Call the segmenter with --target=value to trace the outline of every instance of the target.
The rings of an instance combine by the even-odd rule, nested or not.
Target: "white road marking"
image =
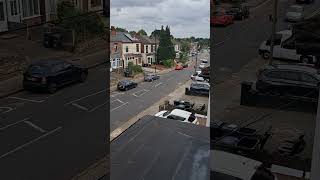
[[[128,102],[124,102],[119,99],[118,99],[111,101],[111,103],[117,101],[121,103],[122,104],[110,110],[110,112],[111,112],[118,109],[123,106],[127,104],[128,104]]]
[[[85,107],[76,103],[74,103],[70,104],[82,110],[87,111],[88,111],[88,108]]]
[[[162,84],[161,82],[157,84],[153,87],[156,87]]]
[[[166,80],[168,81],[172,79],[174,78],[172,77],[171,77]]]
[[[0,107],[0,109],[4,109],[6,110],[2,112],[0,111],[2,113],[7,113],[13,110],[13,108],[9,107]]]
[[[67,103],[64,105],[68,105],[81,100],[95,95],[99,94],[103,92],[106,92],[108,90],[106,89],[104,90],[102,90],[88,95],[74,100]]]
[[[24,118],[24,119],[16,122],[8,125],[0,128],[0,130],[4,130],[10,127],[25,121],[31,119],[29,118]]]
[[[46,100],[35,100],[23,98],[17,97],[9,97],[7,98],[14,99],[25,101],[36,103],[41,103],[45,101]]]
[[[41,132],[41,133],[45,133],[47,131],[45,130],[31,122],[26,120],[26,121],[23,122],[25,123],[37,130]]]
[[[32,144],[39,140],[40,140],[58,131],[62,129],[62,127],[59,127],[37,138],[22,145],[4,154],[0,156],[0,160],[1,159],[13,153],[14,153],[19,150]]]
[[[105,105],[109,102],[108,101],[95,107],[90,110],[89,112],[92,112]]]
[[[142,89],[142,90],[140,90],[132,94],[133,96],[135,96],[135,97],[140,97],[150,91],[150,90]],[[141,94],[137,95],[137,93],[142,92]],[[142,91],[143,91],[143,92]]]
[[[115,97],[115,96],[124,94],[126,93],[115,92],[117,93],[111,93],[113,94],[109,96],[111,97]]]

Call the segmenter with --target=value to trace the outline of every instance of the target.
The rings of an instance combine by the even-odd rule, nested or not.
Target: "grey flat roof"
[[[189,123],[185,123],[178,121],[151,116],[147,115],[142,118],[118,137],[111,142],[111,180],[167,180],[209,180],[210,176],[209,162],[210,146],[210,131],[208,127],[199,126]]]

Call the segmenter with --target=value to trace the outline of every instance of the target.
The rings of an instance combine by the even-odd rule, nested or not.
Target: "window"
[[[295,72],[287,71],[283,71],[285,72],[281,72],[281,78],[284,79],[294,81],[299,81],[299,73]]]
[[[127,45],[126,48],[126,52],[129,52],[129,49]]]
[[[17,4],[16,0],[12,0],[14,1],[10,1],[11,15],[13,16],[18,15],[18,11]]]
[[[139,52],[139,44],[136,44],[136,52]]]
[[[101,3],[101,0],[91,0],[91,7],[95,7],[103,5]]]
[[[22,0],[23,16],[24,17],[28,17],[32,16],[39,15],[39,0],[24,0],[23,2]]]
[[[148,45],[146,45],[146,53],[148,53]]]
[[[318,80],[310,75],[305,73],[302,73],[301,76],[301,81],[309,83],[314,83],[314,84],[318,83]]]
[[[114,52],[118,52],[118,46],[116,42],[114,45]]]
[[[155,45],[151,45],[151,52],[153,52],[154,46]]]
[[[0,21],[4,21],[5,20],[4,13],[4,3],[2,2],[0,2]]]

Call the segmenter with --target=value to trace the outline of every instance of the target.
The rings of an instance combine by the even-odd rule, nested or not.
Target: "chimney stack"
[[[116,31],[115,27],[113,26],[111,26],[111,35],[114,36],[117,34]]]

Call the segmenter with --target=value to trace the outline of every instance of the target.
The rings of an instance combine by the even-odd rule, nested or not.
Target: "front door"
[[[17,23],[21,22],[21,17],[19,1],[17,0],[9,0],[7,4],[8,14],[8,21],[11,22],[19,22]]]
[[[8,30],[7,18],[6,14],[7,15],[6,9],[5,6],[4,0],[0,0],[0,32],[3,32]]]

